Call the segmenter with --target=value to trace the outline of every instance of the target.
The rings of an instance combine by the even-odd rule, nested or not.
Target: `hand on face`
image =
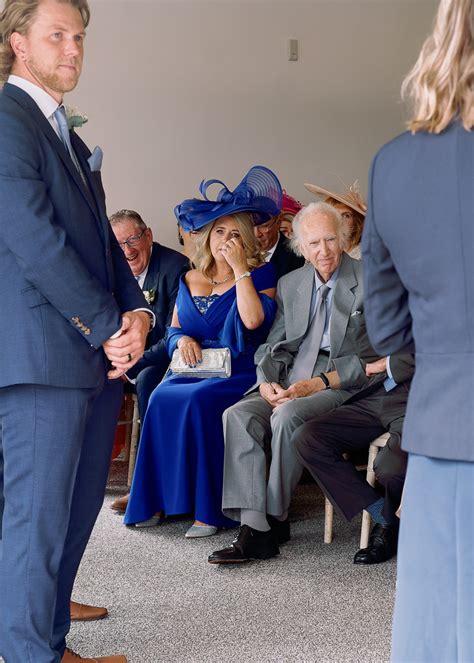
[[[245,271],[247,270],[247,263],[242,241],[238,237],[233,237],[228,240],[225,243],[222,247],[221,252],[226,261],[234,271],[240,270]]]

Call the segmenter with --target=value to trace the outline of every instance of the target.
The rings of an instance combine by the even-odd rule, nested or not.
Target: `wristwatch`
[[[150,324],[149,331],[154,328],[155,322],[155,317],[153,313],[148,309],[139,309],[142,311],[148,314],[150,320]]]
[[[331,388],[329,380],[325,373],[321,372],[317,377],[321,378],[325,386],[325,390],[326,390]]]

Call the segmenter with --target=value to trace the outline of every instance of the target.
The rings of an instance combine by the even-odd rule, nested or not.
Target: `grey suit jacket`
[[[369,208],[365,223],[362,247],[367,298],[366,303],[367,326],[375,350],[382,354],[416,351],[416,371],[410,393],[404,429],[403,448],[413,453],[446,459],[474,461],[474,132],[467,132],[457,121],[439,135],[423,133],[401,135],[383,148],[374,159],[370,175]]]
[[[279,279],[276,299],[278,306],[276,317],[266,342],[258,348],[255,357],[257,368],[257,383],[252,389],[264,382],[275,382],[286,385],[288,372],[309,327],[312,290],[314,282],[314,268],[310,263]],[[341,389],[362,388],[367,382],[363,363],[357,353],[357,336],[363,308],[362,264],[344,253],[341,258],[339,274],[334,291],[330,324],[330,352],[328,370],[337,370],[341,383]]]

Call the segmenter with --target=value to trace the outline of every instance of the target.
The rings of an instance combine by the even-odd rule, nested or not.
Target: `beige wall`
[[[263,164],[275,170],[287,190],[305,203],[313,199],[303,186],[304,181],[323,183],[336,173],[349,182],[358,177],[365,193],[369,161],[377,148],[403,129],[403,116],[399,98],[399,85],[429,30],[437,2],[433,0],[251,0],[90,0],[92,19],[86,42],[86,60],[81,85],[68,99],[89,115],[89,123],[78,131],[90,145],[100,144],[105,152],[103,171],[109,213],[124,206],[139,210],[162,242],[177,247],[173,206],[186,197],[198,195],[198,183],[205,178],[220,178],[233,188],[252,164]],[[299,62],[287,61],[287,38],[299,39]]]

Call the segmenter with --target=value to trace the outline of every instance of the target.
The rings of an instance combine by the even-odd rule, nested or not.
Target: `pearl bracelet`
[[[236,278],[235,279],[235,283],[236,283],[242,279],[246,277],[250,277],[251,275],[252,274],[248,271],[246,272],[245,272]]]

